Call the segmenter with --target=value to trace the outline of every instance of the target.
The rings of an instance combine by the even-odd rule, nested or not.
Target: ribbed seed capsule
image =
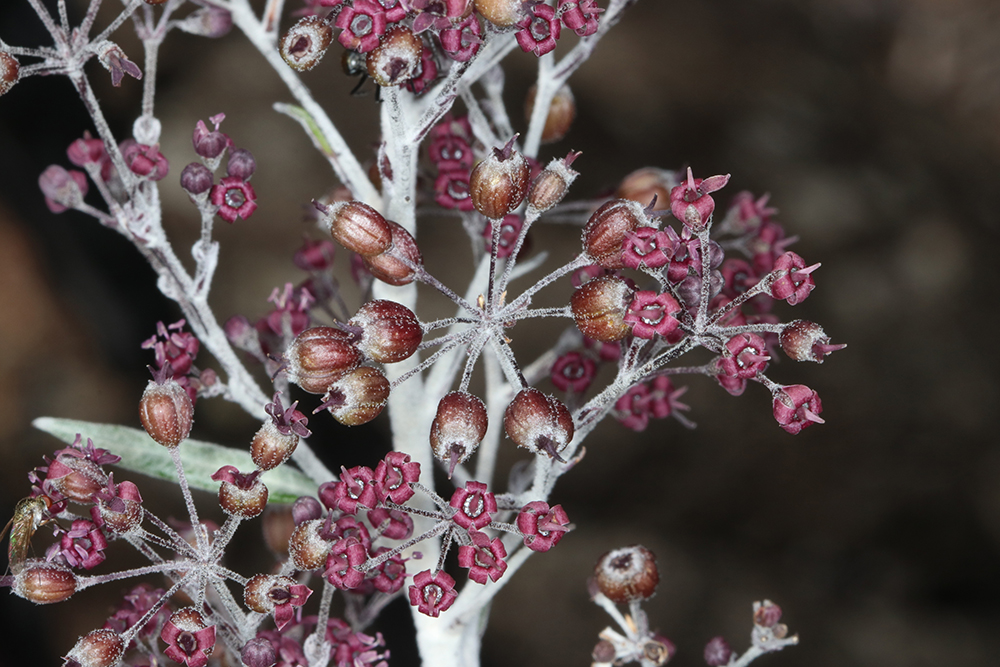
[[[0,51],[0,95],[7,93],[17,82],[19,78],[19,61],[13,55],[6,52]]]
[[[528,212],[531,216],[533,209],[536,214],[544,213],[562,201],[571,185],[579,173],[569,167],[579,154],[571,152],[563,159],[553,159],[532,183],[528,196]]]
[[[605,203],[593,213],[583,231],[582,240],[584,249],[597,263],[606,268],[613,269],[625,268],[622,258],[622,246],[629,233],[642,226],[650,226],[650,222],[641,205],[630,200],[616,199]]]
[[[332,41],[333,31],[327,21],[316,15],[304,17],[291,27],[282,39],[279,48],[282,57],[289,66],[298,71],[308,71],[318,64]]]
[[[416,277],[416,267],[422,266],[422,256],[414,238],[400,225],[392,221],[387,221],[391,231],[392,244],[388,250],[380,254],[364,257],[364,265],[372,274],[376,278],[391,285],[400,286],[411,283]]]
[[[383,87],[400,85],[413,78],[419,69],[423,47],[422,41],[410,29],[403,26],[396,26],[386,32],[380,40],[379,45],[368,54],[366,60],[366,70],[374,82]]]
[[[323,219],[332,237],[344,247],[364,257],[370,257],[386,252],[393,242],[393,235],[388,222],[378,211],[360,201],[335,202],[326,208]]]
[[[353,370],[345,374],[330,386],[320,409],[326,408],[337,421],[348,426],[360,425],[370,421],[379,415],[384,408],[390,392],[390,385],[382,372],[375,368],[364,366]]]
[[[296,569],[306,571],[316,570],[325,565],[327,556],[331,548],[331,542],[319,535],[325,521],[321,519],[303,521],[294,529],[288,543],[289,555]]]
[[[254,436],[250,446],[250,454],[255,464],[262,470],[270,470],[287,461],[297,447],[299,440],[299,436],[293,432],[282,434],[271,420],[266,420]]]
[[[38,560],[27,562],[14,576],[13,592],[20,597],[39,604],[51,604],[64,601],[75,593],[77,586],[77,579],[75,574],[65,566]]]
[[[632,299],[633,292],[622,279],[611,276],[603,276],[591,280],[577,288],[571,298],[571,309],[578,328],[587,337],[604,342],[613,342],[623,339],[630,331],[632,327],[623,320]]]
[[[820,325],[810,321],[802,320],[795,320],[787,325],[780,333],[779,340],[783,351],[792,359],[798,361],[812,361],[818,363],[822,363],[826,355],[835,350],[841,349],[844,345],[831,345],[830,340]]]
[[[614,602],[619,603],[647,599],[654,594],[659,581],[659,577],[655,555],[643,546],[636,545],[610,551],[600,558],[595,569],[595,581],[600,592]]]
[[[529,183],[530,168],[524,157],[513,148],[515,136],[503,148],[495,148],[473,169],[469,183],[470,196],[477,211],[489,219],[498,220],[517,209],[526,196]]]
[[[189,436],[193,422],[193,405],[187,391],[174,380],[171,379],[162,384],[152,381],[148,383],[140,402],[140,419],[143,426],[152,439],[161,445],[170,448],[176,447]]]
[[[112,667],[118,664],[124,652],[125,642],[121,635],[113,630],[104,628],[95,630],[80,638],[76,644],[66,656],[65,667]]]
[[[268,498],[268,489],[259,478],[260,470],[247,474],[240,473],[234,466],[225,466],[211,477],[220,483],[218,496],[220,506],[226,514],[243,519],[250,519],[260,515],[266,507]]]
[[[461,391],[454,391],[444,396],[439,403],[435,418],[431,425],[430,442],[433,452],[438,459],[449,464],[449,478],[456,466],[468,459],[484,438],[488,428],[488,419],[485,404],[475,395]]]
[[[350,334],[334,327],[314,327],[301,332],[285,351],[284,357],[287,363],[287,373],[290,380],[309,393],[323,394],[337,378],[358,366],[362,360],[362,354],[353,344]]]
[[[401,304],[387,300],[375,300],[365,303],[347,325],[361,329],[362,333],[357,345],[366,356],[380,363],[395,363],[408,358],[415,353],[422,340],[422,327],[413,312]]]
[[[536,453],[544,453],[561,461],[558,454],[570,441],[574,434],[574,424],[568,409],[561,401],[536,389],[528,387],[520,391],[505,410],[504,425],[506,433],[517,445]]]

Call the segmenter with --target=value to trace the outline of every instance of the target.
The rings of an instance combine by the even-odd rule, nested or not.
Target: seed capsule
[[[38,604],[50,604],[64,601],[75,593],[77,586],[77,579],[75,574],[67,568],[59,564],[36,560],[27,562],[19,572],[15,573],[13,592],[23,598]]]
[[[262,513],[267,504],[268,496],[268,490],[259,477],[260,471],[255,471],[248,474],[242,474],[233,466],[225,466],[212,476],[213,480],[221,482],[218,496],[220,505],[226,514],[244,519],[254,518]]]
[[[816,323],[804,320],[795,320],[787,325],[781,332],[779,338],[782,349],[791,359],[798,361],[812,361],[820,364],[830,352],[841,349],[846,346],[842,344],[837,345],[831,344],[822,327]]]
[[[324,566],[332,543],[321,536],[319,532],[323,529],[324,520],[318,519],[304,522],[296,526],[288,542],[288,551],[293,563],[298,570],[309,571],[316,570]]]
[[[574,432],[573,420],[567,408],[561,401],[536,389],[528,387],[520,391],[506,409],[504,419],[504,426],[507,434],[517,445],[536,453],[543,453],[562,461],[558,454],[572,439]]]
[[[6,52],[0,51],[0,95],[7,93],[17,82],[19,78],[19,61],[13,55]]]
[[[366,356],[380,363],[395,363],[408,358],[415,353],[422,339],[422,328],[416,317],[410,309],[398,303],[387,300],[373,300],[363,305],[347,324],[361,329],[362,333],[357,345]]]
[[[554,143],[564,138],[571,128],[576,113],[575,100],[570,88],[564,84],[558,90],[552,99],[542,132],[541,143]],[[530,121],[533,112],[537,90],[537,86],[532,86],[528,92],[525,104],[525,112],[526,120]]]
[[[360,201],[353,200],[345,202],[335,202],[327,207],[323,219],[333,239],[348,249],[364,257],[370,257],[386,252],[393,242],[393,235],[388,222],[378,211]]]
[[[358,366],[362,360],[361,352],[354,346],[350,334],[334,327],[314,327],[304,331],[295,338],[284,354],[289,379],[309,393],[323,394],[337,378]]]
[[[152,439],[161,445],[170,448],[176,447],[189,436],[193,422],[193,405],[187,391],[172,379],[162,384],[152,381],[148,383],[140,402],[140,419],[143,426]]]
[[[413,78],[419,69],[424,44],[410,29],[403,26],[396,26],[385,33],[380,40],[379,45],[369,52],[366,59],[366,66],[369,76],[380,86],[397,86]]]
[[[650,167],[646,167],[635,171],[627,175],[620,184],[615,194],[617,198],[634,201],[644,206],[649,205],[655,195],[658,207],[665,208],[669,203],[671,190],[679,184],[674,172]]]
[[[600,592],[614,602],[619,603],[647,599],[654,594],[659,578],[655,555],[644,547],[636,545],[610,551],[600,558],[595,569],[595,580]]]
[[[613,342],[623,339],[630,331],[632,327],[623,320],[632,300],[633,292],[622,279],[611,276],[604,276],[593,279],[579,287],[574,293],[571,299],[571,309],[578,328],[587,337],[604,342]]]
[[[262,470],[270,470],[282,464],[288,460],[297,447],[299,440],[299,436],[293,432],[282,434],[271,420],[266,420],[254,436],[250,446],[250,454],[255,464]]]
[[[593,213],[584,229],[582,237],[584,249],[601,266],[611,269],[619,269],[625,267],[622,258],[622,245],[629,233],[642,226],[650,226],[650,222],[641,205],[632,201],[617,198],[606,203]]]
[[[415,240],[403,227],[392,221],[387,221],[391,231],[392,244],[388,250],[378,255],[363,257],[364,265],[375,278],[394,286],[401,286],[411,283],[416,277],[416,268],[422,266],[422,257]]]
[[[369,422],[379,415],[384,408],[390,392],[390,385],[382,372],[375,368],[364,366],[348,372],[332,384],[324,397],[324,402],[320,409],[326,408],[338,422],[348,426],[360,425]]]
[[[529,215],[534,211],[536,215],[547,211],[562,201],[572,183],[579,174],[569,166],[581,153],[570,152],[565,159],[553,159],[532,183],[528,196],[528,210]]]
[[[125,642],[121,635],[113,630],[104,628],[95,630],[80,638],[71,651],[66,655],[66,667],[112,667],[118,664],[124,652]]]
[[[304,17],[291,27],[282,39],[279,48],[282,57],[289,66],[298,71],[308,71],[318,64],[332,41],[333,31],[327,21],[316,15]]]
[[[444,396],[438,404],[437,412],[430,431],[430,441],[434,454],[439,460],[449,463],[449,478],[453,473],[455,466],[468,459],[484,438],[488,428],[488,419],[485,405],[481,399],[467,392],[455,391]]]
[[[530,168],[527,162],[521,154],[513,149],[514,137],[503,148],[496,148],[472,170],[469,185],[469,192],[474,206],[479,213],[492,220],[498,220],[517,209],[526,196],[529,182]]]
[[[522,4],[522,0],[475,0],[475,10],[487,20],[497,26],[503,28],[507,28],[516,24],[523,17]]]

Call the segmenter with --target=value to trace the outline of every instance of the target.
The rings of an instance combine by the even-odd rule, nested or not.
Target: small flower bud
[[[528,196],[528,207],[529,215],[534,210],[537,214],[544,213],[562,201],[571,185],[579,173],[568,166],[581,154],[571,152],[563,159],[553,159],[532,183]]]
[[[570,129],[576,113],[575,100],[570,88],[564,84],[558,89],[551,102],[542,132],[541,143],[554,143],[564,138]],[[537,86],[532,86],[528,92],[525,104],[525,115],[527,122],[531,119],[534,109]]]
[[[517,445],[536,453],[544,453],[559,460],[558,452],[568,444],[574,435],[574,424],[568,409],[561,401],[536,389],[528,387],[520,390],[505,410],[504,425],[507,434]]]
[[[227,175],[245,181],[250,179],[254,172],[256,167],[255,159],[250,151],[245,149],[236,149],[230,152],[227,167]]]
[[[240,473],[234,466],[228,465],[223,467],[211,476],[213,480],[221,482],[219,492],[219,503],[226,514],[244,519],[254,518],[262,513],[267,504],[268,494],[267,488],[259,478],[261,471],[257,470],[247,474]]]
[[[795,320],[787,325],[781,332],[779,338],[782,349],[790,358],[796,361],[810,361],[821,363],[829,353],[847,347],[843,344],[831,345],[821,326],[813,322],[802,320]]]
[[[77,579],[75,574],[63,565],[36,560],[27,562],[14,576],[13,592],[18,596],[38,604],[50,604],[64,601],[75,593],[77,586]]]
[[[351,342],[350,335],[339,329],[328,327],[314,327],[304,331],[295,338],[285,352],[284,357],[287,363],[287,372],[290,380],[309,393],[324,394],[332,383],[346,372],[355,368],[361,363],[362,357],[361,353]]]
[[[308,71],[318,64],[332,41],[333,31],[327,21],[319,16],[313,15],[304,17],[291,27],[281,40],[279,49],[282,57],[289,66],[298,71]]]
[[[6,52],[0,51],[0,95],[7,93],[17,82],[19,78],[19,61],[11,54]]]
[[[449,464],[449,478],[453,473],[455,466],[467,460],[479,445],[487,432],[488,422],[486,407],[482,400],[469,392],[455,391],[444,396],[438,404],[436,415],[432,423],[430,433],[430,443],[436,458]]]
[[[403,227],[392,221],[387,221],[391,231],[392,245],[387,251],[377,255],[363,257],[364,265],[374,277],[391,285],[398,286],[409,284],[414,280],[417,274],[417,268],[422,265],[422,257],[415,240]]]
[[[362,333],[357,345],[366,356],[380,363],[395,363],[410,357],[417,349],[422,339],[422,329],[418,320],[411,310],[401,304],[387,300],[373,300],[363,305],[347,325],[359,328]]]
[[[324,397],[324,402],[319,409],[326,408],[337,421],[348,426],[360,425],[369,422],[379,415],[384,408],[390,392],[390,385],[382,372],[372,367],[362,366],[346,373],[331,385]]]
[[[180,180],[181,187],[191,195],[193,196],[205,194],[212,188],[214,181],[212,173],[207,167],[197,162],[193,162],[185,166],[181,173]]]
[[[611,276],[604,276],[593,279],[579,287],[574,293],[571,299],[571,309],[578,328],[586,337],[603,342],[618,341],[628,335],[632,327],[623,320],[633,299],[633,292],[622,279]]]
[[[388,222],[378,211],[358,200],[343,202],[335,202],[326,208],[323,219],[332,237],[346,248],[367,258],[386,252],[391,246],[393,239],[392,231]]]
[[[190,14],[184,19],[178,22],[177,27],[187,33],[210,38],[218,38],[224,36],[230,32],[233,24],[232,15],[229,11],[215,6],[208,5]]]
[[[225,119],[225,115],[221,113],[208,119],[214,124],[215,130],[209,130],[202,120],[197,121],[192,137],[193,148],[196,154],[206,159],[211,160],[220,157],[230,144],[230,137],[218,130],[219,124]]]
[[[498,220],[517,209],[527,194],[530,167],[522,155],[513,148],[516,136],[501,148],[494,148],[492,152],[473,169],[469,183],[470,195],[474,206],[479,213],[493,220]]]
[[[641,205],[630,200],[616,199],[604,204],[593,213],[583,231],[582,238],[584,249],[597,263],[606,268],[613,269],[623,268],[622,247],[629,233],[643,226],[652,226]]]
[[[253,437],[250,447],[250,454],[255,464],[262,470],[270,470],[286,462],[298,446],[299,436],[293,432],[282,434],[271,420],[267,420]]]
[[[95,630],[80,638],[65,658],[64,667],[113,667],[118,664],[124,652],[125,642],[121,635],[113,630],[105,628]]]
[[[475,0],[475,10],[487,20],[497,26],[503,28],[512,27],[523,17],[522,0]]]
[[[269,640],[262,637],[258,637],[247,642],[241,651],[241,661],[247,667],[273,667],[277,662],[277,655],[273,646]]]
[[[782,615],[782,611],[780,607],[769,600],[765,600],[762,602],[755,602],[754,607],[753,620],[755,625],[767,628],[772,628],[776,626],[780,620]]]
[[[704,661],[711,667],[722,667],[729,664],[733,652],[729,645],[723,637],[718,636],[711,639],[706,645],[704,651]]]
[[[609,599],[617,603],[648,599],[654,594],[659,578],[655,555],[644,547],[637,545],[609,551],[600,558],[595,569],[595,579],[598,589]]]
[[[289,555],[297,570],[312,571],[325,566],[327,556],[332,546],[332,542],[322,537],[320,532],[323,528],[324,520],[316,519],[301,523],[294,529],[288,541]]]
[[[367,72],[374,82],[383,87],[400,85],[413,78],[420,68],[423,46],[422,40],[406,27],[397,25],[385,33],[381,38],[378,46],[368,53],[366,60]]]
[[[193,421],[193,405],[187,391],[171,378],[162,384],[154,381],[149,381],[140,401],[140,419],[144,429],[154,441],[163,446],[170,448],[176,447],[189,436]]]

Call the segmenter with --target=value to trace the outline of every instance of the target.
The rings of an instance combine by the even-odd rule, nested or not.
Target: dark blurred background
[[[585,582],[599,554],[624,544],[643,543],[659,556],[662,584],[647,608],[653,626],[680,646],[673,664],[700,665],[703,643],[720,633],[740,652],[748,645],[751,602],[767,597],[780,604],[802,644],[759,664],[829,666],[994,665],[1000,646],[1000,455],[991,408],[997,401],[997,222],[1000,209],[1000,5],[991,0],[642,0],[571,81],[579,114],[570,138],[543,151],[544,158],[582,149],[577,198],[609,189],[636,167],[693,165],[696,175],[733,174],[719,206],[741,189],[767,193],[806,262],[823,262],[812,297],[783,317],[820,321],[834,341],[850,345],[821,366],[783,362],[771,372],[779,382],[808,384],[822,395],[827,423],[792,437],[775,426],[767,393],[757,385],[735,399],[706,379],[693,379],[686,397],[699,428],[690,432],[676,422],[656,423],[640,435],[606,422],[587,443],[588,456],[554,493],[578,527],[553,552],[532,558],[495,601],[484,643],[484,665],[586,665],[598,632],[611,621],[587,600]],[[150,358],[138,345],[178,312],[156,292],[153,276],[126,242],[79,213],[49,214],[37,188],[37,175],[50,163],[66,164],[64,149],[90,125],[66,80],[32,78],[0,100],[0,517],[30,489],[24,474],[58,444],[29,425],[42,414],[137,425],[136,406]],[[260,72],[261,59],[234,34],[214,42],[179,34],[163,48],[157,113],[164,123],[162,148],[173,170],[162,186],[166,225],[181,254],[197,237],[197,216],[176,184],[181,167],[193,158],[189,137],[195,121],[225,110],[224,131],[257,156],[259,209],[250,221],[217,228],[224,252],[213,297],[219,315],[261,316],[272,287],[304,277],[287,261],[311,226],[302,221],[302,205],[335,185],[329,170],[292,122],[270,110],[270,102],[290,99],[274,75]],[[66,604],[43,609],[0,594],[3,627],[0,665],[54,664],[79,635],[100,624],[120,590],[88,591]],[[372,156],[376,115],[372,96],[354,98],[333,54],[306,78],[363,158]],[[323,454],[332,465],[355,465],[387,448],[386,425],[351,430],[324,426]],[[216,401],[201,401],[195,436],[243,447],[257,426],[237,410]],[[134,80],[115,90],[93,62],[92,79],[118,137],[127,136],[141,90]],[[14,45],[48,43],[25,1],[0,8],[0,36]],[[449,262],[456,225],[442,221],[421,239],[431,271]],[[517,52],[509,58],[508,102],[516,114],[531,76],[535,58]],[[401,605],[381,625],[399,666],[414,662]],[[568,258],[579,238],[572,228],[538,228],[534,246]],[[146,498],[165,498],[165,513],[182,513],[172,488],[138,480]],[[124,37],[121,45],[139,63],[139,47]],[[242,546],[256,542],[250,525]]]

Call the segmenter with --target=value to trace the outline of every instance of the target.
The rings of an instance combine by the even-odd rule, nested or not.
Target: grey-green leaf
[[[34,419],[33,426],[71,444],[79,433],[84,439],[91,438],[96,446],[102,448],[122,458],[117,467],[168,481],[177,481],[176,473],[169,451],[152,440],[143,430],[124,426],[48,417]],[[243,473],[256,469],[248,452],[211,443],[189,439],[183,442],[179,449],[188,483],[193,488],[214,492],[218,491],[219,483],[210,478],[223,465],[233,465]],[[316,494],[316,484],[300,471],[286,464],[264,473],[261,478],[268,488],[270,503],[290,503],[300,496]]]

